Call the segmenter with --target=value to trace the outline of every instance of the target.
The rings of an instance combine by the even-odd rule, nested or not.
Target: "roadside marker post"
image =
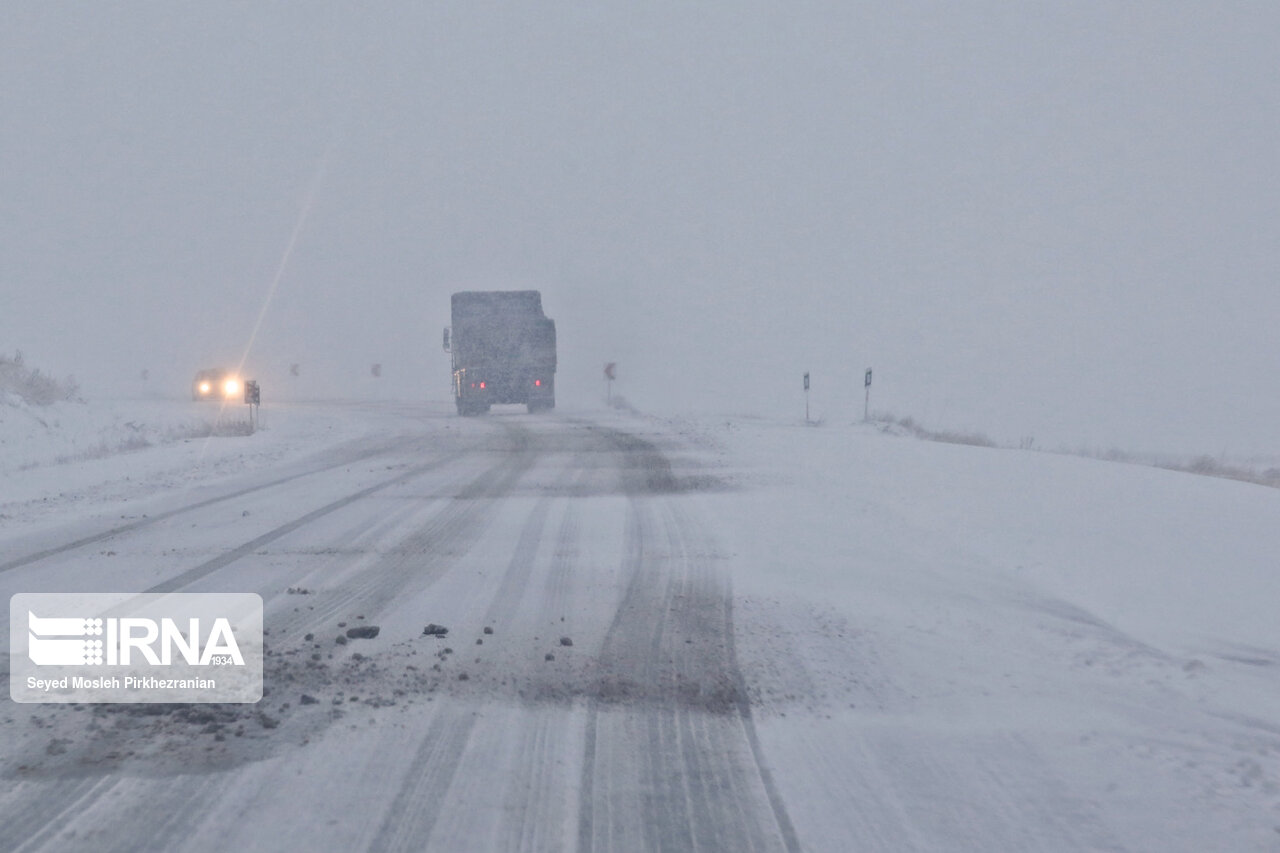
[[[872,369],[868,368],[865,373],[864,386],[865,391],[864,410],[864,421],[869,420],[869,395],[872,382]]]
[[[257,416],[260,405],[260,388],[257,380],[247,380],[244,384],[244,403],[249,406],[249,413],[250,431],[253,432],[260,424],[260,417]]]
[[[803,387],[805,394],[805,418],[806,424],[810,422],[809,392],[810,388],[810,376],[809,372],[805,372],[803,376]]]

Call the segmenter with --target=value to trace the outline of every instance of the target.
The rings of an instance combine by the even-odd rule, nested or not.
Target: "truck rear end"
[[[525,404],[530,413],[553,408],[555,403],[556,337],[554,321],[544,315],[539,291],[469,291],[452,294],[451,327],[445,331],[446,348],[452,355],[453,389],[459,415],[472,415],[487,412],[493,404]]]

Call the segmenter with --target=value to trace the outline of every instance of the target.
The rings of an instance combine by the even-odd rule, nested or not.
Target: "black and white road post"
[[[613,382],[616,377],[615,373],[616,369],[616,363],[611,362],[604,365],[604,376],[607,381],[607,392],[606,401],[608,405],[611,405],[612,396],[611,391]]]
[[[864,421],[869,420],[869,395],[872,382],[872,369],[868,368],[865,373],[864,387],[865,391],[864,410]]]
[[[260,419],[257,415],[260,407],[260,386],[256,380],[247,380],[244,384],[244,403],[249,407],[250,425],[250,431],[253,432],[258,426]]]
[[[807,424],[810,420],[809,397],[810,383],[810,376],[809,372],[805,372],[803,376],[803,386],[805,394],[805,420]]]

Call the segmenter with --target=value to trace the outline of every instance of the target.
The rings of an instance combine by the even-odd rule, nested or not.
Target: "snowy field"
[[[345,849],[731,849],[733,823],[764,828],[742,837],[761,850],[1280,850],[1280,572],[1280,491],[1249,483],[1054,454],[925,442],[864,425],[714,417],[659,419],[602,410],[461,420],[433,406],[302,404],[265,411],[265,429],[243,436],[197,404],[119,402],[28,408],[9,401],[0,405],[0,576],[9,594],[79,587],[145,589],[181,569],[202,588],[261,592],[273,634],[303,649],[296,583],[324,595],[387,571],[388,543],[412,542],[429,509],[465,528],[475,471],[412,467],[454,440],[492,459],[511,434],[520,464],[484,471],[488,536],[458,534],[427,553],[466,570],[441,569],[425,599],[409,588],[354,597],[384,629],[366,648],[398,662],[397,630],[413,641],[427,600],[456,620],[501,626],[476,653],[472,679],[438,702],[368,707],[347,712],[351,726],[304,723],[306,710],[263,700],[283,722],[220,761],[180,768],[151,762],[163,748],[121,725],[109,733],[63,709],[8,703],[0,779],[1,849],[112,849],[167,840],[177,849],[213,849],[214,833],[252,849],[340,840]],[[588,686],[593,665],[626,666],[627,606],[641,607],[639,627],[670,610],[669,633],[684,628],[679,582],[648,598],[611,567],[640,559],[672,562],[681,553],[690,597],[725,588],[728,657],[709,652],[690,670],[713,682],[717,660],[739,673],[745,700],[731,732],[712,700],[671,705],[662,689],[643,699],[671,711],[681,774],[693,820],[653,835],[602,806],[655,795],[626,746],[643,746],[644,712]],[[230,500],[221,516],[119,544],[26,559],[117,524],[324,470],[343,472],[305,497],[329,507],[384,488],[387,503],[360,520],[332,521],[315,543],[257,533],[310,508]],[[642,450],[670,481],[651,495],[596,489],[603,452],[569,452],[574,436],[607,436],[614,455]],[[209,807],[190,833],[107,821],[112,796],[135,818],[145,812],[129,793],[156,792],[159,778]],[[575,642],[534,685],[552,699],[513,698],[543,655],[502,646],[503,633],[532,639],[540,618],[566,611]],[[404,807],[418,793],[444,802],[420,835],[361,816]],[[698,789],[754,760],[761,771],[749,791],[698,810]],[[195,756],[201,733],[175,725],[162,731],[177,756]],[[298,823],[296,835],[249,835],[284,815]],[[453,775],[431,783],[429,768],[452,759]],[[669,804],[654,812],[680,824],[684,812]],[[416,759],[396,745],[425,737]],[[366,679],[359,692],[393,694]],[[235,547],[244,559],[214,564]],[[730,757],[703,754],[723,742]],[[758,806],[734,817],[719,808]]]
[[[814,849],[980,849],[1280,850],[1280,571],[1280,490],[1146,467],[1040,453],[959,446],[893,438],[861,426],[810,429],[790,424],[736,421],[708,430],[748,466],[749,488],[717,499],[717,519],[735,543],[735,589],[748,620],[738,635],[749,659],[770,662],[757,683],[762,735],[798,824],[823,827]]]

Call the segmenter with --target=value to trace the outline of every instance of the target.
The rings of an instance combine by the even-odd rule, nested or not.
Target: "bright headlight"
[[[227,397],[233,396],[239,392],[240,388],[239,380],[229,379],[224,383],[224,391]]]
[[[206,381],[202,381],[199,385],[199,392],[202,394],[206,394],[210,392],[211,388],[210,383]]]

